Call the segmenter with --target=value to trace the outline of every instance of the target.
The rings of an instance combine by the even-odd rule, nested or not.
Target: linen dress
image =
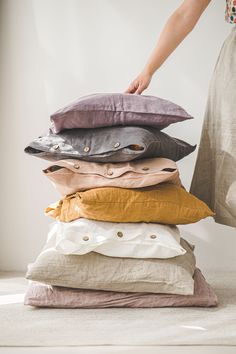
[[[234,25],[233,29],[225,41],[221,50],[213,75],[210,85],[209,95],[204,120],[198,154],[191,186],[190,192],[205,202],[216,213],[215,220],[218,223],[234,227],[236,227],[236,26]],[[236,23],[236,0],[228,0],[226,10],[226,20],[231,23]]]

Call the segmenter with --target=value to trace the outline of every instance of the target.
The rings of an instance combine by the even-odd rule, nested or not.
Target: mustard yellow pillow
[[[111,187],[97,188],[88,190],[84,192],[78,192],[68,196],[54,204],[50,205],[45,211],[47,215],[64,222],[69,222],[81,217],[89,219],[116,222],[154,222],[166,224],[186,224],[196,222],[206,217],[215,215],[206,204],[182,188],[176,185],[167,183],[164,183],[153,187],[138,189],[126,189]]]

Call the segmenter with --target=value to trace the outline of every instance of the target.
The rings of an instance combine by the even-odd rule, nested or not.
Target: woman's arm
[[[192,30],[198,21],[201,15],[208,5],[211,0],[184,0],[180,7],[174,12],[168,20],[150,57],[149,58],[142,72],[138,76],[130,85],[125,93],[132,93],[141,94],[143,90],[147,88],[151,80],[152,76],[155,72],[163,63],[168,57]]]

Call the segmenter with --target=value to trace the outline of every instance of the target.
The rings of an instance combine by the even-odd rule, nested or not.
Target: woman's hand
[[[194,27],[198,21],[201,15],[208,5],[211,0],[184,0],[177,10],[174,12],[168,20],[152,53],[144,67],[144,69],[141,73],[130,85],[126,91],[126,93],[137,94],[141,94],[148,86],[151,80],[152,76],[161,66],[165,62],[168,57],[182,41]]]
[[[152,75],[146,71],[143,71],[138,75],[136,79],[132,81],[128,88],[125,92],[126,93],[136,94],[140,94],[148,87],[150,82],[152,78]]]

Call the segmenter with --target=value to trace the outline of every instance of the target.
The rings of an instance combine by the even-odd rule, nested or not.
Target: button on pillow
[[[62,129],[108,127],[109,126],[122,125],[151,126],[162,129],[173,123],[180,122],[192,118],[183,108],[167,100],[152,96],[114,93],[112,94],[95,94],[82,97],[51,115],[52,128],[51,128],[54,133],[59,133]]]

